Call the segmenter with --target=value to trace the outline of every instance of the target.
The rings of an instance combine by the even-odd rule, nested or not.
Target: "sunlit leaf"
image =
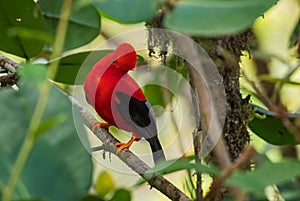
[[[164,175],[164,174],[168,174],[174,172],[187,169],[194,169],[198,171],[196,172],[200,172],[217,175],[219,172],[219,170],[215,167],[204,164],[188,162],[186,159],[181,159],[177,160],[172,160],[157,166],[150,171],[158,172]]]
[[[111,176],[107,171],[104,171],[98,175],[95,185],[95,189],[98,195],[101,195],[99,196],[103,197],[112,190],[114,189],[114,184],[113,180]]]
[[[214,175],[218,175],[220,171],[219,170],[219,169],[213,166],[205,164],[196,163],[194,163],[190,161],[194,159],[194,155],[189,157],[171,160],[165,161],[167,162],[160,163],[149,171],[149,173],[154,173],[152,172],[158,173],[162,175],[164,175],[183,170],[188,170],[186,169],[193,170],[197,170],[197,172],[200,172],[209,174]],[[136,187],[141,185],[145,183],[145,180],[139,180],[134,186]]]
[[[145,85],[143,88],[143,90],[148,100],[152,106],[160,106],[164,108],[165,108],[168,102],[168,98],[170,101],[173,95],[170,92],[170,91],[163,87],[158,85],[150,84],[149,85]],[[159,111],[155,111],[156,115],[158,115],[158,116],[162,114],[163,110]]]
[[[184,0],[176,4],[173,10],[165,19],[164,24],[169,28],[187,34],[207,36],[225,35],[240,32],[248,28],[253,24],[254,20],[263,15],[265,11],[275,4],[278,0],[250,0],[252,1],[244,0]]]
[[[93,0],[94,3],[96,7],[100,10],[102,15],[109,18],[122,23],[136,23],[145,21],[150,19],[155,15],[157,8],[158,4],[158,0],[150,0],[152,1],[146,0]]]

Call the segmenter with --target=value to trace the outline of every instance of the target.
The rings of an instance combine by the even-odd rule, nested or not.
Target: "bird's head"
[[[121,70],[126,71],[132,70],[135,68],[136,64],[137,57],[136,53],[134,49],[130,44],[126,43],[123,43],[119,45],[113,54],[112,58],[113,58],[112,64],[116,66],[115,67]]]

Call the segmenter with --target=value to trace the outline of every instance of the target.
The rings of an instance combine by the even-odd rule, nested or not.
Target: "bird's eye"
[[[116,60],[114,60],[113,59],[112,64],[116,64]]]

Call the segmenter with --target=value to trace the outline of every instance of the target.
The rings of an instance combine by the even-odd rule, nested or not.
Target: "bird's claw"
[[[92,129],[93,133],[96,129],[100,128],[103,128],[107,130],[108,130],[111,125],[109,123],[97,122],[93,124]]]
[[[116,143],[115,146],[118,147],[119,147],[116,153],[117,156],[123,149],[128,148],[132,145],[133,142],[137,140],[137,138],[133,136],[132,136],[130,140],[126,143]]]

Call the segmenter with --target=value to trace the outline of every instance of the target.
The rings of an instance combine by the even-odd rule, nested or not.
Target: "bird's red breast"
[[[109,54],[96,63],[92,70],[88,75],[86,80],[84,84],[84,90],[86,94],[87,101],[94,107],[96,111],[101,117],[110,124],[114,125],[123,130],[133,132],[135,136],[137,134],[132,130],[131,126],[126,123],[119,112],[116,105],[120,103],[117,96],[117,92],[121,92],[135,98],[140,101],[147,101],[142,91],[138,85],[135,81],[127,72],[134,69],[136,64],[136,60],[137,56],[135,51],[131,45],[124,43],[117,47],[115,52]],[[141,138],[141,136],[137,136],[135,137]]]

